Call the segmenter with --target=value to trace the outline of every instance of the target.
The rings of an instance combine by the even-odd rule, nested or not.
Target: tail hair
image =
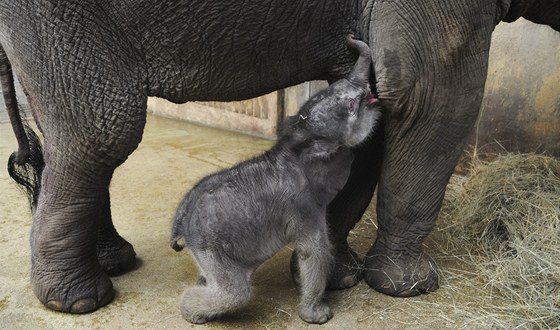
[[[41,186],[41,178],[44,167],[44,161],[42,151],[42,146],[38,136],[29,125],[25,123],[24,126],[25,133],[29,141],[29,155],[26,161],[20,164],[16,161],[17,157],[17,152],[14,152],[10,155],[7,166],[9,174],[12,178],[19,186],[22,191],[27,195],[32,211],[35,211]]]
[[[8,161],[8,172],[12,178],[16,181],[27,195],[31,206],[32,212],[36,209],[41,183],[41,177],[44,166],[41,143],[38,137],[30,126],[22,120],[20,110],[17,99],[11,63],[2,45],[0,45],[0,83],[4,100],[13,130],[18,143],[18,151],[11,154]]]

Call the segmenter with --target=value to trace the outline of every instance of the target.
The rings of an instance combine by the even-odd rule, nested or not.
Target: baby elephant
[[[198,285],[185,291],[181,308],[183,316],[192,323],[205,323],[247,302],[250,297],[250,277],[257,267],[291,241],[298,254],[302,300],[299,315],[305,321],[311,323],[326,323],[332,316],[330,309],[322,300],[332,258],[325,217],[327,206],[346,183],[353,158],[350,148],[360,143],[372,133],[380,114],[376,99],[369,91],[370,50],[365,43],[348,37],[348,44],[359,51],[360,56],[349,76],[336,82],[309,100],[295,116],[285,119],[277,144],[261,155],[204,178],[187,194],[178,208],[172,230],[171,246],[178,251],[184,247],[177,243],[183,238],[198,264],[200,272]]]

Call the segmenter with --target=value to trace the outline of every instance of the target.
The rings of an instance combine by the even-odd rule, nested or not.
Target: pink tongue
[[[372,94],[369,94],[367,98],[367,103],[371,105],[372,104],[374,104],[378,102],[379,101],[376,95]]]

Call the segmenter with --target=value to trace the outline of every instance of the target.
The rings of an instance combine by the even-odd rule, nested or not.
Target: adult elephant
[[[378,237],[365,259],[365,280],[375,289],[394,296],[410,296],[437,289],[438,278],[433,261],[422,250],[422,242],[433,227],[450,174],[478,113],[484,85],[492,30],[501,20],[512,21],[521,16],[560,30],[560,2],[553,0],[413,0],[233,1],[205,0],[180,1],[4,0],[0,3],[0,34],[3,87],[7,100],[13,100],[9,75],[11,62],[27,95],[35,119],[44,137],[44,170],[40,159],[33,164],[42,175],[39,186],[31,186],[34,210],[31,237],[32,266],[31,281],[34,292],[42,303],[56,311],[86,313],[110,302],[114,294],[108,274],[131,270],[135,256],[132,246],[118,235],[112,224],[108,188],[114,169],[126,160],[141,140],[148,96],[159,96],[178,103],[193,100],[241,100],[311,79],[337,80],[350,70],[356,58],[345,46],[345,35],[351,33],[368,42],[372,50],[377,90],[387,109],[383,134],[355,151],[356,158],[348,184],[331,205],[329,222],[338,261],[328,283],[332,289],[353,286],[360,278],[357,259],[345,240],[349,231],[360,218],[378,185]],[[29,137],[15,118],[13,122],[20,147],[8,165],[13,169],[34,159]],[[6,106],[14,119],[17,105],[11,103]]]

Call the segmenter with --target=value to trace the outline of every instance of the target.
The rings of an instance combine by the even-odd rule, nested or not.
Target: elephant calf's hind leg
[[[213,320],[240,307],[248,302],[251,294],[250,275],[253,271],[238,265],[234,262],[226,258],[216,257],[214,253],[198,253],[193,251],[197,258],[201,272],[198,285],[187,289],[184,294],[181,304],[181,311],[184,318],[188,321],[195,324],[202,324]]]

